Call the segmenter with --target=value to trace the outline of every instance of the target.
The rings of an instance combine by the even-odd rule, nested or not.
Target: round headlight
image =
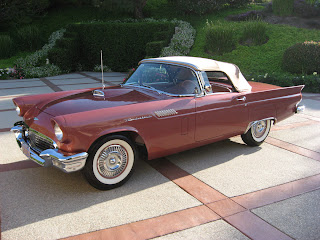
[[[63,133],[60,127],[56,124],[55,123],[54,130],[55,134],[58,140],[61,141],[63,137]]]
[[[19,116],[20,116],[21,111],[20,110],[19,106],[16,106],[16,111]]]

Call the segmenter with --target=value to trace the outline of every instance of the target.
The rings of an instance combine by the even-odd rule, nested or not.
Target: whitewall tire
[[[94,187],[100,190],[107,190],[118,187],[124,184],[131,176],[133,171],[136,158],[136,149],[132,142],[126,137],[121,135],[112,135],[108,136],[100,141],[90,150],[88,160],[87,158],[86,164],[83,170],[83,173],[88,182]]]
[[[248,145],[251,146],[258,146],[262,144],[267,137],[270,131],[271,127],[271,121],[269,118],[268,120],[264,120],[256,121],[250,128],[246,133],[241,135],[242,140]]]

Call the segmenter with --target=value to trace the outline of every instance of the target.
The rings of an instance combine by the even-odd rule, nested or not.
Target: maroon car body
[[[169,57],[143,60],[136,72],[122,85],[104,88],[86,89],[20,97],[13,100],[25,122],[15,123],[14,129],[19,145],[26,155],[43,166],[53,165],[67,172],[77,171],[83,168],[87,179],[95,188],[108,189],[119,186],[131,176],[134,160],[130,160],[131,148],[135,159],[138,153],[137,146],[144,148],[149,160],[162,157],[241,134],[248,145],[259,145],[266,137],[270,129],[269,125],[274,124],[291,116],[303,108],[297,105],[302,99],[301,91],[304,86],[282,87],[254,82],[246,82],[238,68],[234,65],[206,59],[187,57]],[[186,71],[189,76],[187,84],[178,77],[179,73],[183,77],[182,71]],[[141,83],[148,74],[158,75],[158,77]],[[127,142],[130,146],[128,150],[121,141]],[[175,77],[171,83],[169,78],[174,75]],[[120,143],[112,142],[119,139]],[[121,150],[114,150],[117,146]]]

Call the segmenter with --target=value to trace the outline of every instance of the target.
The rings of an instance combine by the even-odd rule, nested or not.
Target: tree
[[[147,2],[147,0],[93,0],[93,4],[97,7],[102,8],[110,12],[121,12],[132,13],[136,19],[137,17],[138,19],[143,18],[143,9],[145,6]]]

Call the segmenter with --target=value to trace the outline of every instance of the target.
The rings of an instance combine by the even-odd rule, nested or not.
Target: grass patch
[[[318,41],[320,30],[311,30],[292,27],[285,25],[268,24],[267,26],[266,33],[269,38],[268,42],[259,46],[243,46],[238,43],[235,50],[231,52],[223,54],[222,56],[216,55],[211,55],[205,52],[206,38],[205,30],[206,22],[203,20],[191,21],[197,31],[195,43],[189,55],[194,56],[214,59],[222,61],[234,63],[240,67],[241,71],[247,74],[254,73],[260,73],[262,74],[276,72],[284,72],[281,68],[282,57],[285,50],[296,43],[307,41]],[[223,19],[228,15],[240,13],[253,9],[249,7],[246,9],[239,9],[225,12],[217,15],[207,15],[206,19],[215,23],[219,22],[223,26],[227,26],[232,25],[235,30],[235,37],[240,39],[246,22],[229,22]]]
[[[243,28],[243,33],[240,39],[241,44],[250,46],[253,45],[261,45],[267,42],[268,41],[268,37],[266,33],[267,29],[267,25],[265,22],[259,21],[247,21]]]
[[[21,52],[16,55],[12,57],[4,59],[0,59],[0,69],[4,69],[9,67],[13,67],[15,62],[17,61],[17,59],[26,57],[27,56],[31,54],[31,52]]]
[[[206,30],[206,52],[207,52],[212,55],[214,54],[221,55],[224,53],[230,52],[235,48],[237,40],[235,37],[235,31],[233,27],[233,25],[224,25],[218,24],[220,23],[214,24],[212,21],[211,23],[207,23]]]

